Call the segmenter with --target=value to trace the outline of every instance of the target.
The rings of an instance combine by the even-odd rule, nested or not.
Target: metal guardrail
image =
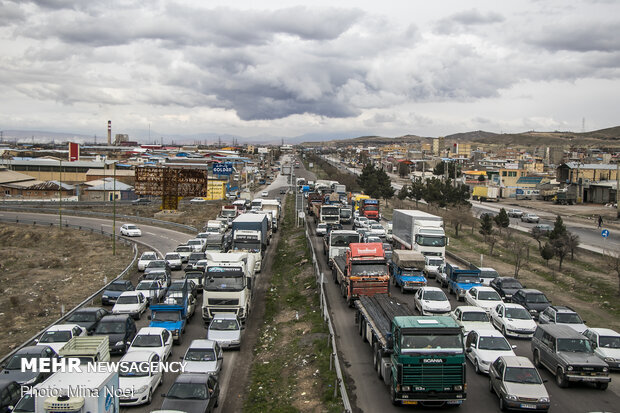
[[[168,221],[145,217],[130,215],[126,215],[116,214],[116,218],[120,220],[131,221],[137,221],[158,226],[169,226],[196,233],[200,231],[196,228],[191,226]],[[47,208],[9,205],[9,204],[4,203],[0,205],[0,209],[6,210],[31,212],[40,213],[48,213],[57,214],[59,210],[56,208]],[[68,209],[62,208],[63,215],[70,215],[92,217],[112,217],[115,215],[111,213],[92,211],[79,211],[72,209]]]
[[[83,306],[91,302],[100,294],[113,282],[124,276],[134,265],[138,258],[138,251],[137,244],[145,245],[150,248],[154,248],[142,242],[134,240],[130,240],[117,236],[116,236],[119,241],[133,244],[134,255],[132,260],[123,271],[112,280],[94,293],[78,304],[72,309],[43,329],[39,331],[33,336],[14,349],[8,354],[0,359],[0,364],[4,363],[18,351],[34,342],[34,340],[41,336],[49,328],[61,322]],[[17,223],[27,223],[37,225],[36,221],[30,221],[22,220]],[[87,228],[74,225],[66,224],[65,227],[70,227],[82,229]],[[97,230],[97,232],[106,235],[113,236],[112,233]],[[15,220],[6,219],[6,217],[0,217],[0,221],[7,221],[11,222]],[[45,227],[51,224],[45,223]],[[96,230],[90,228],[93,232]]]
[[[335,368],[337,376],[338,384],[335,389],[339,388],[341,397],[344,407],[344,411],[348,413],[352,412],[352,410],[341,367],[337,348],[335,331],[331,317],[329,313],[327,298],[325,290],[324,275],[320,270],[316,253],[311,241],[311,238],[307,221],[304,220],[305,233],[308,244],[312,252],[312,261],[317,284],[318,284],[320,291],[320,307],[322,312],[323,318],[327,323],[329,330],[332,349],[333,364]],[[330,366],[332,364],[330,359]]]

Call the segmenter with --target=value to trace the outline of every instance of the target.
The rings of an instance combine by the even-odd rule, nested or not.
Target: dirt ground
[[[1,224],[0,231],[0,357],[10,352],[14,347],[28,339],[60,317],[62,305],[67,312],[88,296],[90,291],[94,292],[122,271],[133,258],[132,246],[116,243],[116,256],[112,256],[110,238],[77,230]]]

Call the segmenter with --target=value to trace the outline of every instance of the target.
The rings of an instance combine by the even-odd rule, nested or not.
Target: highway
[[[252,344],[243,340],[241,351],[225,351],[223,367],[220,377],[220,395],[218,411],[238,411],[240,407],[234,404],[235,400],[228,400],[231,393],[236,400],[244,390],[244,384],[247,378],[252,357]],[[262,272],[258,275],[254,293],[253,309],[244,332],[244,339],[255,336],[262,319],[261,313],[257,310],[257,306],[265,307],[262,298],[267,287],[273,254],[280,236],[276,233],[265,255]],[[179,244],[184,244],[194,236],[179,231],[136,223],[142,231],[142,236],[138,240],[149,245],[161,255],[174,250]],[[182,344],[173,346],[169,361],[180,361],[192,340],[206,338],[206,331],[201,317],[202,296],[198,295],[195,314],[187,325]],[[161,394],[166,392],[173,383],[177,374],[164,373],[162,385],[154,393],[151,405],[132,407],[122,407],[120,412],[147,413],[159,408],[163,401]],[[63,215],[62,222],[88,229],[111,231],[113,221],[106,219]],[[58,225],[58,215],[1,211],[0,218],[3,221],[18,219],[24,221]],[[271,198],[281,197],[278,189],[287,186],[285,177],[279,175],[267,189]],[[136,322],[138,329],[148,326],[147,313]],[[173,279],[184,279],[184,271],[173,271]],[[119,233],[119,228],[124,222],[116,222],[116,233]],[[121,356],[113,356],[112,361],[119,361]],[[138,281],[137,277],[131,279],[135,286]],[[205,216],[205,223],[210,218]]]
[[[354,322],[354,311],[348,307],[340,295],[339,287],[332,281],[331,272],[322,253],[322,239],[313,234],[312,241],[318,257],[321,270],[325,275],[326,288],[330,310],[337,334],[339,352],[343,362],[343,367],[348,379],[349,398],[356,411],[367,412],[401,412],[403,408],[391,406],[388,388],[379,380],[373,367],[372,351],[367,343],[363,343]],[[609,412],[616,411],[620,405],[620,374],[613,374],[612,382],[606,391],[601,391],[587,385],[573,385],[567,389],[562,389],[557,386],[553,376],[545,369],[539,369],[541,376],[548,381],[546,387],[550,395],[552,404],[551,411],[578,412]],[[476,374],[471,363],[467,362],[467,399],[458,411],[465,412],[498,412],[498,398],[488,391],[488,377]],[[516,345],[515,354],[531,358],[530,340],[509,339],[510,343]],[[313,173],[303,169],[303,163],[301,168],[294,171],[297,176],[312,180],[316,179]],[[392,291],[392,295],[409,303],[413,306],[413,295]],[[464,303],[458,303],[446,292],[450,299],[453,308]],[[429,280],[429,286],[440,286],[433,280]]]

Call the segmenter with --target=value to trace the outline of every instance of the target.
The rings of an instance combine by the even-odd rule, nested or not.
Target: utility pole
[[[59,229],[62,229],[62,159],[60,159],[59,162]]]
[[[616,190],[616,200],[617,218],[620,218],[620,161],[618,162],[617,163],[617,170],[616,179],[617,183]]]
[[[112,193],[113,201],[113,224],[112,228],[113,240],[113,254],[115,257],[116,253],[116,192],[115,194],[116,188],[116,162],[114,162],[113,167],[114,165],[113,174],[113,195]]]

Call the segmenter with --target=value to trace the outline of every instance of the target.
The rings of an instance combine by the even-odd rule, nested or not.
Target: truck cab
[[[350,224],[352,221],[352,212],[351,207],[341,207],[340,210],[340,222],[343,224]]]
[[[361,243],[361,236],[357,231],[349,230],[331,230],[329,235],[324,237],[324,253],[327,255],[329,268],[333,267],[333,261],[334,257],[346,254],[347,249],[351,243]]]
[[[443,257],[433,256],[425,256],[425,262],[424,273],[427,278],[434,278],[438,277],[441,272],[440,268],[441,268],[444,263]]]
[[[181,344],[187,321],[188,301],[187,293],[186,291],[182,304],[158,304],[150,306],[151,311],[149,327],[159,327],[164,328],[171,332],[174,340],[177,344]]]
[[[360,214],[368,218],[369,219],[378,221],[380,219],[379,206],[379,200],[375,199],[363,199],[360,203],[360,209],[359,207]]]
[[[395,250],[392,256],[391,271],[392,281],[394,286],[399,287],[402,293],[408,291],[412,292],[427,285],[427,281],[424,275],[425,257],[418,252],[406,250]]]
[[[445,266],[446,276],[448,283],[448,289],[449,293],[454,294],[459,301],[464,301],[466,292],[473,287],[482,285],[480,278],[480,269],[461,269],[448,263]]]
[[[351,243],[344,256],[336,256],[333,261],[333,275],[336,282],[340,284],[342,297],[346,298],[349,305],[353,305],[353,301],[362,295],[369,296],[388,292],[389,272],[388,266],[385,257],[382,243]]]
[[[205,232],[212,234],[222,234],[225,232],[225,228],[223,223],[221,221],[217,220],[209,220],[205,228]]]
[[[238,216],[239,212],[235,205],[223,205],[222,208],[220,212],[220,217],[226,218],[227,219],[229,223],[233,220]]]

